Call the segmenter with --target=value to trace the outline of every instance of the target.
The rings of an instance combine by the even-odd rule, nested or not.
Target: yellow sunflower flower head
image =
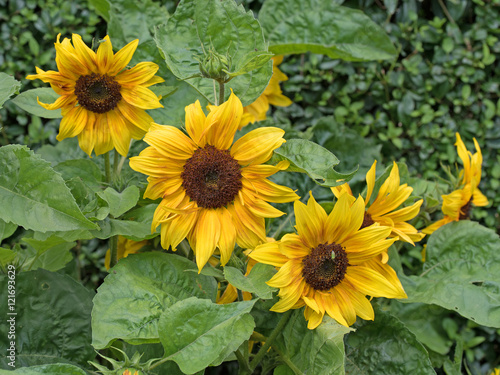
[[[161,225],[161,243],[163,248],[174,250],[186,236],[196,255],[196,262],[200,271],[214,253],[219,252],[222,266],[227,264],[236,242],[242,248],[253,248],[266,240],[265,229],[265,219],[278,217],[284,214],[267,202],[282,203],[299,199],[292,189],[267,180],[269,176],[288,167],[289,163],[284,160],[275,166],[262,164],[271,158],[273,151],[284,143],[284,131],[274,127],[264,127],[251,131],[233,143],[234,136],[240,124],[243,108],[240,100],[232,93],[228,101],[218,106],[212,106],[209,114],[205,116],[199,101],[186,107],[185,123],[187,135],[175,127],[153,124],[143,140],[150,145],[139,156],[131,158],[130,166],[135,170],[150,176],[144,198],[163,199],[154,213],[152,231]]]
[[[60,96],[53,104],[38,102],[41,106],[49,110],[61,109],[62,117],[57,140],[78,136],[79,144],[83,151],[90,155],[94,151],[96,155],[104,154],[114,148],[123,156],[127,155],[131,139],[141,139],[149,128],[153,119],[144,110],[162,107],[158,97],[147,87],[165,81],[154,74],[158,71],[158,65],[151,62],[142,62],[130,69],[125,69],[131,60],[138,44],[138,40],[132,41],[115,54],[108,35],[101,41],[96,53],[82,41],[81,35],[73,34],[72,41],[66,37],[61,43],[59,33],[55,46],[58,71],[44,71],[36,66],[37,74],[26,76],[31,80],[38,79],[51,84],[52,89]]]
[[[344,326],[351,326],[356,320],[356,316],[370,320],[374,320],[374,311],[366,295],[373,297],[400,298],[407,297],[395,272],[385,261],[387,249],[397,238],[387,239],[392,229],[376,224],[360,229],[364,219],[365,207],[363,198],[354,199],[347,194],[341,194],[329,216],[312,195],[306,205],[297,200],[294,204],[297,234],[287,234],[279,241],[259,245],[248,256],[260,262],[276,266],[280,269],[267,284],[280,289],[278,295],[280,299],[270,310],[281,312],[306,306],[304,312],[309,329],[314,329],[320,324],[325,313]]]
[[[462,162],[464,168],[460,171],[459,175],[461,183],[460,187],[449,194],[441,196],[443,197],[442,211],[445,217],[437,221],[423,230],[424,233],[431,234],[440,227],[450,222],[468,219],[472,205],[479,207],[488,205],[488,200],[481,192],[478,187],[481,177],[482,154],[478,143],[475,138],[473,140],[477,152],[474,154],[467,150],[459,134],[460,133],[456,133],[456,145],[458,155]]]
[[[148,243],[148,240],[136,241],[130,240],[122,236],[118,236],[117,247],[117,260],[124,258],[131,254],[135,254]],[[109,271],[110,265],[110,249],[108,249],[105,256],[105,266]]]
[[[400,184],[399,168],[395,162],[393,162],[393,167],[389,176],[381,186],[377,195],[373,202],[370,205],[370,200],[374,189],[376,177],[376,159],[366,176],[367,188],[367,194],[365,200],[365,204],[367,208],[365,213],[362,228],[369,226],[375,223],[393,228],[389,237],[399,237],[400,240],[413,244],[421,240],[426,235],[417,231],[417,229],[407,222],[418,215],[423,199],[419,200],[411,205],[403,208],[398,209],[409,197],[414,189],[406,184]],[[345,193],[352,196],[352,191],[347,183],[333,188],[332,191],[337,198],[341,195]]]
[[[264,91],[254,102],[243,109],[243,113],[239,127],[240,129],[250,123],[254,123],[257,121],[262,121],[266,119],[266,114],[269,109],[270,104],[277,106],[285,107],[291,105],[292,101],[287,97],[283,95],[280,86],[280,82],[288,80],[288,77],[277,67],[283,60],[283,56],[276,56],[272,58],[273,62],[273,73],[268,85]]]

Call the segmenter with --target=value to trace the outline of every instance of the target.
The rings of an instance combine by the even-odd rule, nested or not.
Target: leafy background
[[[348,62],[312,53],[287,56],[280,68],[291,78],[282,84],[283,92],[295,103],[290,107],[274,109],[269,121],[285,129],[287,137],[311,140],[334,152],[341,162],[337,168],[343,172],[352,171],[359,164],[361,169],[354,178],[354,189],[362,190],[362,178],[374,158],[387,167],[393,160],[405,162],[414,183],[423,178],[435,185],[446,175],[440,164],[453,165],[458,161],[454,145],[456,131],[460,132],[468,148],[473,149],[472,137],[476,137],[483,150],[483,177],[481,188],[490,201],[489,207],[473,210],[473,217],[491,230],[487,234],[497,239],[484,256],[498,251],[498,239],[493,232],[500,233],[500,195],[496,194],[500,185],[500,106],[499,93],[500,75],[498,30],[500,25],[500,1],[462,0],[445,1],[347,0],[342,5],[361,10],[385,29],[399,53],[398,60],[378,62]],[[474,374],[485,374],[494,366],[500,364],[499,325],[483,326],[440,305],[423,305],[416,300],[408,304],[380,300],[378,304],[376,323],[385,326],[387,334],[377,352],[362,343],[380,328],[362,322],[356,325],[357,333],[347,335],[345,373],[406,373],[414,363],[410,358],[429,355],[431,362],[422,359],[418,373],[456,374],[468,371]],[[118,26],[144,8],[148,9],[147,21],[156,16],[154,24],[174,11],[176,4],[172,1],[112,2],[119,11],[108,13],[109,5],[106,1],[18,0],[0,0],[1,41],[0,56],[0,71],[13,76],[22,83],[22,91],[44,85],[40,82],[25,80],[25,76],[34,72],[34,65],[55,70],[54,34],[80,33],[88,44],[110,32],[117,36],[116,48],[138,35],[125,35]],[[102,282],[106,273],[103,260],[108,244],[98,239],[79,241],[72,250],[54,240],[42,250],[36,242],[44,239],[28,238],[22,230],[1,224],[0,236],[8,244],[22,248],[27,272],[20,282],[23,289],[34,292],[33,279],[45,277],[47,285],[61,285],[87,302],[82,310],[89,315],[91,294]],[[0,145],[15,143],[25,144],[56,166],[71,190],[92,191],[92,186],[84,186],[73,176],[65,174],[64,160],[76,159],[82,155],[72,155],[74,143],[56,143],[58,121],[28,115],[9,100],[0,111]],[[403,246],[393,266],[412,273],[421,268],[420,247]],[[106,216],[113,207],[113,198],[76,201],[88,218]],[[140,212],[124,213],[123,220],[102,221],[109,233],[132,233],[124,221],[129,217],[138,217],[148,211],[146,203],[139,200]],[[138,52],[137,59],[155,49],[150,27],[136,20],[141,40],[145,41]],[[279,176],[291,186],[298,186],[302,197],[316,185],[304,176]],[[423,226],[436,217],[437,202],[427,195],[426,206],[416,225]],[[42,349],[27,345],[27,364],[37,364],[28,354],[43,351],[60,363],[62,354],[52,347]],[[166,97],[165,108],[155,120],[165,123],[178,121],[180,115],[169,112],[177,103],[170,104]],[[85,351],[72,363],[82,365],[93,356],[89,347],[89,340],[83,337]],[[325,339],[325,351],[317,356],[337,355],[334,337]],[[300,355],[300,348],[287,346],[285,342],[290,331],[284,331],[281,349],[291,355]],[[263,0],[249,0],[241,2],[258,16]],[[403,353],[409,361],[382,366],[394,353]],[[46,264],[43,256],[49,250],[64,260],[56,264]],[[187,84],[176,89],[186,98],[195,97],[197,93]],[[234,366],[225,363],[222,367],[209,369],[207,373],[233,372]],[[148,223],[141,223],[132,230],[141,238]],[[296,316],[292,326],[297,334],[305,330]],[[50,304],[43,294],[31,297],[41,304]],[[91,175],[95,172],[94,162],[81,167]],[[416,195],[425,195],[427,186],[416,185]],[[331,200],[331,194],[317,191],[323,201]],[[292,229],[271,223],[271,231]],[[72,277],[86,286],[82,290],[70,282]],[[59,272],[50,277],[37,267]],[[124,169],[125,179],[134,178],[134,172]],[[287,368],[277,367],[275,374],[287,374]],[[160,75],[169,76],[166,66],[162,65]],[[484,289],[499,287],[498,280]],[[70,327],[68,335],[76,337],[75,329]],[[102,181],[102,175],[94,174],[96,182]],[[462,367],[462,357],[466,358],[467,368]],[[89,329],[80,320],[81,330]],[[258,306],[253,318],[258,322]],[[471,273],[471,279],[474,283],[478,276]],[[147,350],[155,351],[152,343]]]

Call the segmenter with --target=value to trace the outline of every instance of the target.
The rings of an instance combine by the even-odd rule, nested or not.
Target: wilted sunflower
[[[219,249],[222,266],[228,262],[236,242],[242,248],[253,248],[266,239],[264,218],[275,218],[284,214],[266,202],[280,203],[293,201],[299,197],[290,189],[265,179],[275,173],[288,167],[289,162],[280,162],[275,166],[262,164],[269,160],[274,150],[284,143],[283,130],[272,127],[264,127],[251,131],[233,143],[233,139],[240,122],[243,110],[240,100],[232,93],[228,101],[218,106],[212,106],[209,115],[205,116],[199,101],[186,107],[185,125],[189,137],[176,127],[153,124],[143,140],[151,146],[147,148],[137,157],[130,158],[130,167],[150,176],[144,197],[153,199],[163,198],[155,212],[152,225],[153,231],[161,223],[161,244],[166,250],[170,247],[174,250],[183,239],[187,237],[196,255],[196,262],[200,271],[214,252]]]
[[[131,254],[135,254],[148,243],[148,240],[136,241],[130,240],[122,236],[118,236],[117,245],[117,260],[124,258]],[[110,249],[108,249],[105,256],[105,266],[109,271],[110,265]]]
[[[288,77],[277,67],[283,60],[283,56],[276,56],[272,58],[273,62],[273,73],[268,85],[262,94],[252,103],[243,109],[243,114],[239,129],[251,123],[258,121],[266,120],[266,114],[269,109],[270,104],[277,106],[285,107],[291,105],[292,101],[287,97],[283,95],[280,86],[280,82],[288,80]]]
[[[459,133],[456,133],[456,143],[458,155],[462,161],[464,168],[460,173],[462,187],[447,195],[442,195],[443,200],[442,211],[445,215],[443,219],[437,221],[423,230],[424,233],[431,234],[440,227],[450,222],[468,219],[470,214],[470,210],[472,205],[480,207],[488,205],[488,200],[481,192],[478,187],[481,177],[482,154],[478,143],[475,138],[473,139],[476,150],[474,155],[466,149],[465,145],[461,139]]]
[[[405,184],[400,184],[399,168],[395,162],[393,162],[393,167],[389,176],[381,186],[375,200],[370,204],[370,199],[372,195],[375,184],[376,176],[376,165],[377,161],[375,161],[366,176],[367,188],[367,194],[365,200],[365,204],[367,207],[361,229],[362,228],[378,223],[392,228],[391,237],[399,237],[399,239],[413,244],[421,240],[426,235],[418,232],[416,228],[406,222],[418,215],[423,199],[421,199],[409,206],[397,210],[411,195],[413,188]],[[352,196],[352,191],[347,183],[331,189],[338,199],[340,194],[346,193]]]
[[[273,265],[281,268],[267,284],[280,290],[278,295],[280,299],[270,310],[281,312],[306,306],[304,312],[309,329],[314,329],[320,324],[325,313],[346,327],[352,325],[358,316],[364,319],[374,320],[374,311],[366,296],[393,298],[406,298],[406,294],[394,270],[382,261],[382,255],[397,238],[387,239],[391,231],[390,227],[381,226],[377,223],[368,227],[360,229],[364,219],[365,205],[361,197],[352,202],[352,197],[342,193],[329,216],[311,195],[307,205],[299,201],[294,202],[297,234],[286,234],[280,241],[262,244],[248,255],[259,262]]]
[[[124,70],[132,58],[138,44],[138,40],[132,41],[114,55],[108,35],[101,41],[96,53],[84,44],[80,35],[72,34],[73,46],[67,37],[60,43],[58,34],[55,46],[58,71],[44,71],[36,66],[37,74],[26,76],[29,80],[38,79],[51,84],[52,89],[61,96],[52,104],[47,104],[37,101],[40,105],[49,110],[61,109],[62,117],[57,140],[78,136],[80,148],[90,156],[93,149],[98,156],[115,148],[123,157],[128,154],[131,138],[141,139],[149,128],[152,119],[144,110],[162,107],[158,97],[147,87],[165,81],[154,74],[158,71],[158,65],[151,62],[142,62],[130,69]]]

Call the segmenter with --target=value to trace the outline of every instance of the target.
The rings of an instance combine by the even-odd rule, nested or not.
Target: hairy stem
[[[220,82],[219,83],[219,105],[223,104],[225,100],[225,87],[224,83]]]
[[[109,241],[110,249],[110,268],[111,268],[116,265],[118,259],[117,258],[117,247],[118,237],[116,236],[112,236]]]

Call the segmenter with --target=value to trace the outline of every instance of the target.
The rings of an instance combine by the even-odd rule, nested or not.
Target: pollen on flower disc
[[[93,74],[80,76],[75,85],[75,94],[78,100],[78,103],[86,109],[95,113],[101,114],[113,110],[121,99],[122,97],[120,91],[121,87],[119,83],[115,81],[114,77],[108,76],[107,74],[101,75],[102,74],[91,73]]]
[[[334,243],[329,244],[325,243],[319,245],[310,252],[302,261],[303,265],[302,275],[305,281],[316,290],[321,291],[326,291],[338,285],[344,278],[347,268],[349,265],[346,252],[341,245]]]
[[[181,177],[183,181],[183,186],[188,196],[200,207],[213,209],[223,207],[230,203],[235,199],[242,187],[240,166],[236,160],[230,155],[229,150],[220,150],[210,145],[196,150],[191,158],[186,161]]]

